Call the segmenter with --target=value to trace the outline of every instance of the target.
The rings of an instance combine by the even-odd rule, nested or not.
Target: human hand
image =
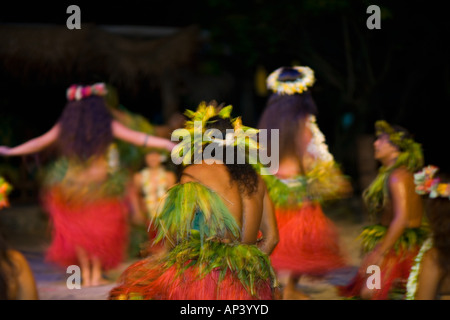
[[[0,155],[4,156],[8,156],[9,154],[10,148],[6,146],[0,146]]]
[[[380,267],[383,262],[385,255],[381,250],[379,245],[372,251],[371,251],[363,261],[363,265],[361,269],[360,267],[360,272],[364,275],[366,275],[367,268],[372,265],[375,265]]]

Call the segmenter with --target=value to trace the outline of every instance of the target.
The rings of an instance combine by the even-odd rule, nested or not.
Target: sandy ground
[[[109,292],[120,274],[133,260],[129,260],[123,263],[117,268],[104,275],[112,282],[107,285],[77,289],[69,289],[66,284],[70,274],[44,261],[45,250],[49,241],[49,228],[46,218],[37,206],[20,206],[2,211],[0,219],[0,225],[6,235],[11,246],[21,251],[27,258],[34,273],[38,288],[40,300],[105,300]],[[351,200],[344,203],[340,203],[325,209],[326,214],[335,222],[340,234],[341,245],[347,254],[350,267],[329,274],[323,278],[319,279],[308,277],[302,277],[297,286],[314,300],[337,300],[341,299],[336,292],[335,286],[348,283],[355,273],[360,262],[359,245],[355,239],[361,231],[364,224],[361,217],[359,200]],[[280,273],[279,280],[283,284],[286,276]]]

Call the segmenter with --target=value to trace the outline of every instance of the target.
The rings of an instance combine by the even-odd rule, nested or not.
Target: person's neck
[[[396,154],[392,154],[383,159],[381,159],[381,162],[384,167],[388,168],[394,165],[398,158],[399,154],[395,153]]]

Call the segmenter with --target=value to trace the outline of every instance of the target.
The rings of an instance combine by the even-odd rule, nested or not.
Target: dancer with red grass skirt
[[[277,272],[289,272],[288,278],[283,293],[283,299],[306,299],[310,298],[296,288],[301,275],[311,275],[320,276],[347,265],[339,243],[338,233],[334,224],[322,211],[321,202],[347,196],[351,191],[351,186],[336,164],[326,145],[324,136],[316,124],[317,107],[308,88],[315,84],[314,72],[309,67],[281,67],[267,77],[267,87],[273,91],[257,127],[268,130],[270,143],[273,129],[279,129],[279,145],[269,144],[271,153],[279,152],[279,169],[271,175],[262,176],[266,182],[270,196],[276,208],[276,216],[280,237],[280,241],[271,256],[271,261]]]
[[[155,242],[163,241],[168,249],[157,257],[151,256],[132,265],[123,273],[117,287],[110,292],[110,299],[216,300],[261,299],[273,299],[276,291],[276,278],[268,256],[276,244],[278,235],[272,206],[263,182],[249,163],[237,164],[235,158],[233,163],[225,163],[214,156],[220,154],[224,155],[231,151],[236,157],[239,146],[234,143],[248,141],[228,132],[234,129],[234,134],[243,133],[240,119],[230,120],[231,106],[221,109],[214,103],[206,104],[202,103],[196,112],[186,111],[191,120],[186,123],[186,128],[178,131],[183,138],[183,142],[173,149],[172,156],[181,156],[185,164],[189,164],[183,171],[180,182],[169,190],[162,206],[155,219],[158,232]],[[206,131],[213,128],[219,130],[222,136],[227,132],[227,139],[202,139]],[[204,159],[190,164],[197,155],[195,150],[199,150]],[[199,136],[194,133],[194,123],[199,123],[201,132]],[[265,240],[257,243],[259,230],[265,235]],[[205,149],[216,150],[207,157]]]
[[[47,259],[64,267],[74,264],[80,264],[84,286],[99,285],[103,283],[102,271],[115,267],[122,261],[127,241],[127,226],[126,211],[121,197],[125,183],[124,177],[118,169],[113,156],[115,149],[111,147],[114,137],[135,145],[150,146],[171,150],[174,145],[170,140],[154,137],[141,132],[130,130],[112,118],[106,106],[103,98],[107,91],[103,82],[89,86],[72,85],[67,91],[68,101],[58,122],[46,133],[13,148],[0,147],[0,155],[15,156],[36,153],[56,143],[62,157],[57,161],[47,177],[43,201],[50,214],[53,230],[52,242],[47,253]]]

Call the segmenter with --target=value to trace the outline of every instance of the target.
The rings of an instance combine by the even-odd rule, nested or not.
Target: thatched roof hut
[[[131,93],[137,91],[137,84],[144,79],[156,88],[160,87],[163,103],[164,113],[170,114],[174,104],[172,96],[177,94],[171,91],[171,81],[176,75],[175,71],[183,66],[189,65],[193,58],[199,40],[199,30],[197,26],[191,26],[177,30],[171,34],[158,37],[143,36],[142,33],[127,36],[117,32],[120,26],[116,27],[115,32],[111,32],[114,28],[104,28],[94,25],[82,25],[82,29],[76,30],[70,30],[64,26],[54,25],[0,25],[0,74],[23,82],[66,86],[77,82],[81,83],[85,82],[106,81]]]
[[[140,93],[148,91],[152,94],[159,94],[160,104],[145,106],[160,111],[166,120],[178,110],[179,104],[176,84],[179,71],[193,62],[199,39],[199,29],[195,26],[164,29],[146,27],[100,26],[83,24],[81,30],[69,30],[65,26],[51,25],[0,25],[0,103],[0,144],[14,145],[44,132],[57,120],[65,102],[65,88],[73,83],[88,83],[98,81],[108,82],[129,96],[141,97]],[[24,202],[30,194],[34,196],[37,192],[37,180],[29,173],[36,171],[37,160],[27,161],[23,158],[6,162],[0,158],[0,173],[12,178],[16,174],[15,188]],[[21,168],[16,172],[12,169],[17,167]]]
[[[5,71],[17,77],[39,77],[45,79],[60,79],[64,77],[87,79],[94,73],[105,78],[112,83],[121,83],[132,82],[138,78],[144,76],[157,77],[162,75],[165,70],[188,64],[196,47],[198,36],[198,28],[193,26],[182,29],[171,35],[155,39],[132,38],[109,32],[104,29],[94,25],[85,25],[79,30],[69,30],[65,26],[49,25],[30,26],[24,25],[1,25],[0,30],[0,62]]]

